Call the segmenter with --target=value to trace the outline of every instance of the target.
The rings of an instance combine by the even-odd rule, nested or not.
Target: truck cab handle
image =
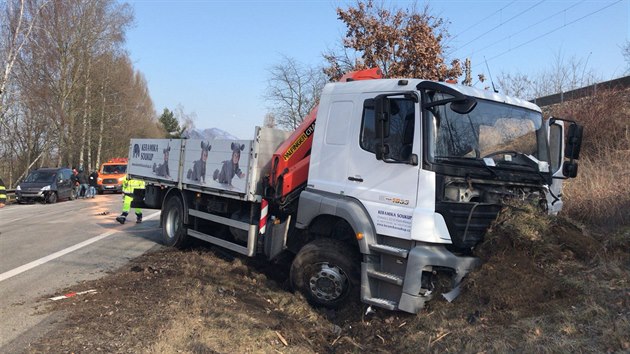
[[[354,177],[350,176],[349,175],[348,180],[358,182],[363,182],[363,179],[359,177]]]

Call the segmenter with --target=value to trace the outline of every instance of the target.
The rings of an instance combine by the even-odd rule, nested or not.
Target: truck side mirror
[[[565,162],[563,166],[563,175],[566,177],[571,178],[575,178],[577,175],[578,167],[578,163],[574,161],[568,161],[570,162]]]
[[[583,132],[583,126],[579,125],[574,120],[552,117],[547,121],[548,127],[548,134],[552,167],[552,171],[554,178],[576,178],[579,164],[575,160],[579,158],[581,147]],[[568,129],[564,127],[564,122],[569,123]],[[568,161],[564,161],[564,158],[568,158]]]
[[[579,154],[580,154],[583,132],[583,126],[576,124],[571,124],[568,128],[567,140],[565,150],[565,157],[571,159],[579,159]]]

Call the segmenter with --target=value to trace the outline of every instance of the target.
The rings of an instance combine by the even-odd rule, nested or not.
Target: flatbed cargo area
[[[236,140],[216,139],[212,140],[190,139],[132,139],[129,148],[129,165],[128,172],[131,177],[145,180],[149,183],[170,186],[177,186],[187,190],[220,195],[248,201],[259,201],[262,190],[262,178],[269,170],[271,157],[279,145],[285,140],[289,133],[281,130],[256,127],[254,140]]]

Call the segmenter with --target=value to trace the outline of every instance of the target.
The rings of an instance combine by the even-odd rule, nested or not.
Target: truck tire
[[[184,209],[181,198],[177,196],[175,196],[168,199],[163,210],[164,215],[162,231],[162,238],[163,242],[166,246],[178,248],[184,248],[188,244],[189,238],[187,234],[187,228],[184,224]]]
[[[360,282],[359,278],[360,260],[358,256],[358,252],[342,242],[337,240],[322,238],[313,241],[302,248],[295,257],[290,270],[290,279],[293,289],[301,292],[311,304],[318,307],[337,308],[348,300],[351,294],[358,293]]]

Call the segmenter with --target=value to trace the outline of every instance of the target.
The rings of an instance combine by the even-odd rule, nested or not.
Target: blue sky
[[[165,107],[174,110],[180,104],[186,113],[196,114],[195,126],[200,129],[217,127],[243,139],[253,139],[254,126],[261,125],[268,106],[263,97],[270,66],[280,62],[283,55],[294,58],[305,65],[315,66],[323,63],[322,52],[337,45],[345,32],[345,27],[336,14],[336,7],[347,7],[348,1],[311,0],[307,1],[268,1],[242,0],[224,1],[202,0],[130,0],[135,14],[135,26],[128,33],[126,46],[137,70],[144,74],[158,115]],[[630,38],[630,0],[592,0],[580,1],[542,0],[526,1],[518,0],[450,1],[429,1],[432,13],[450,21],[449,59],[471,57],[474,73],[486,73],[485,56],[494,79],[501,73],[522,73],[532,77],[551,66],[559,55],[567,59],[574,57],[585,62],[604,80],[623,76],[626,66],[620,47]],[[412,5],[410,1],[385,2],[401,7]]]

